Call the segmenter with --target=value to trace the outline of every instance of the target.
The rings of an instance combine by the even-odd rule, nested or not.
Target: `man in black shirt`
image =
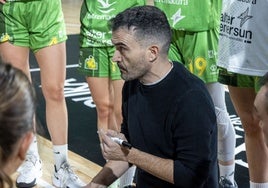
[[[102,140],[102,147],[103,155],[108,161],[103,168],[86,187],[106,187],[119,177],[132,165],[137,165],[136,187],[141,188],[173,188],[177,187],[184,188],[218,188],[217,155],[217,128],[213,102],[202,81],[185,69],[183,65],[177,62],[170,62],[167,56],[171,39],[171,31],[165,14],[157,8],[152,6],[141,6],[128,9],[117,15],[112,22],[112,41],[116,48],[113,61],[117,62],[121,72],[121,77],[126,81],[123,90],[123,104],[122,108],[123,118],[121,133],[109,130],[105,132],[99,129],[99,133]],[[118,137],[130,143],[132,147],[115,141],[110,137]]]

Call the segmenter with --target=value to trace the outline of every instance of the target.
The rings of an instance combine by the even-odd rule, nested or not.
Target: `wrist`
[[[128,149],[128,153],[126,157],[126,161],[131,164],[134,165],[135,165],[135,154],[137,150],[138,149],[136,149],[132,147],[131,149]]]

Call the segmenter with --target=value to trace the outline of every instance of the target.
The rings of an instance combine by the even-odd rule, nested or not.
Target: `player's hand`
[[[0,0],[0,3],[4,4],[5,2],[6,4],[6,0]]]

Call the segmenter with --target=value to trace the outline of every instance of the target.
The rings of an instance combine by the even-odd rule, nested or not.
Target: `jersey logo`
[[[1,37],[0,38],[0,42],[5,42],[11,39],[11,38],[6,32],[4,35],[3,33]]]
[[[244,10],[244,12],[240,14],[241,15],[237,17],[241,20],[240,24],[240,27],[242,27],[245,22],[250,19],[254,17],[252,16],[250,16],[249,13],[249,8],[247,8],[245,12]]]
[[[103,14],[107,14],[115,10],[115,8],[109,8],[117,2],[114,2],[110,4],[109,1],[109,0],[104,1],[106,0],[97,0],[100,4],[99,11],[103,13]]]
[[[58,40],[57,37],[53,37],[50,42],[49,45],[50,46],[57,44],[58,44]]]
[[[173,27],[180,21],[186,17],[182,15],[181,14],[181,7],[171,18],[173,21]]]
[[[85,69],[96,70],[98,69],[98,63],[96,62],[94,57],[93,56],[89,56],[85,61],[84,67]]]

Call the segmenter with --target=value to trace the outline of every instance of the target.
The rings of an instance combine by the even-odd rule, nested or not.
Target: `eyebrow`
[[[121,42],[114,43],[112,40],[113,45],[118,46],[127,46],[127,45]]]

